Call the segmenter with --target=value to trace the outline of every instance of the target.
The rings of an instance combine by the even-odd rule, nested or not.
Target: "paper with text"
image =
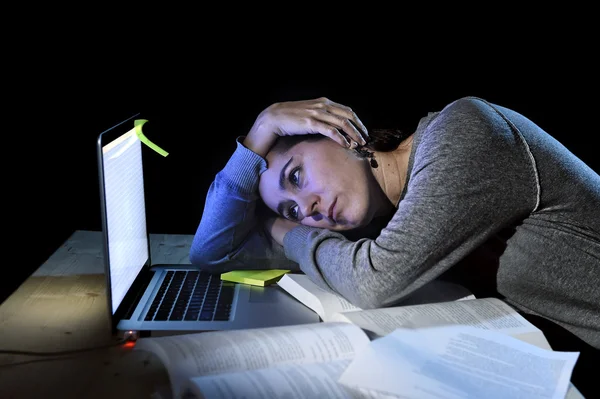
[[[332,317],[332,321],[345,321],[354,324],[379,336],[387,335],[399,327],[416,328],[459,324],[494,330],[517,337],[522,340],[544,348],[551,348],[540,330],[521,316],[507,304],[497,298],[480,298],[476,299],[429,304],[372,309],[355,312],[337,314]]]
[[[363,309],[354,305],[350,302],[340,295],[324,290],[316,284],[305,274],[287,274],[278,281],[278,285],[298,300],[318,314],[323,321],[330,321],[335,313],[349,312]],[[400,303],[397,306],[406,306],[410,305],[475,299],[471,292],[464,287],[454,283],[439,280],[435,280],[420,288]]]
[[[434,280],[419,288],[406,298],[399,303],[398,306],[404,306],[418,304],[445,302],[472,299],[476,298],[466,287],[452,282],[440,280]]]
[[[358,354],[340,377],[339,382],[345,385],[378,390],[407,398],[430,399],[456,399],[469,397],[492,399],[520,398],[539,399],[556,399],[565,397],[574,365],[580,353],[575,352],[559,352],[543,349],[498,332],[469,326],[454,325],[450,326],[415,329],[398,329],[386,336],[372,341],[370,345]]]
[[[333,313],[339,312],[360,310],[362,309],[352,304],[341,296],[329,292],[321,288],[309,279],[311,278],[304,274],[285,274],[277,283],[278,285],[298,300],[318,314],[323,321],[328,321]]]
[[[373,390],[359,389],[345,386],[336,382],[350,363],[350,359],[323,363],[281,366],[277,368],[255,370],[247,372],[239,372],[192,378],[185,385],[183,391],[190,397],[218,399],[299,399],[329,398],[334,399],[371,399],[394,398],[398,397],[379,393]]]
[[[310,324],[241,330],[215,331],[162,337],[142,338],[138,340],[135,350],[144,350],[152,352],[158,356],[167,369],[173,388],[175,397],[179,397],[182,384],[189,378],[220,373],[259,369],[277,365],[313,363],[352,358],[357,350],[368,345],[370,340],[359,327],[346,323],[316,323]]]

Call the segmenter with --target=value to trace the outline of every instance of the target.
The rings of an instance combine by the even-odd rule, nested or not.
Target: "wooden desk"
[[[35,351],[41,352],[73,350],[110,344],[117,340],[111,334],[106,295],[101,233],[94,231],[77,231],[0,306],[0,349],[10,350]],[[151,398],[157,386],[168,387],[168,377],[162,365],[152,355],[121,345],[59,357],[12,355],[0,354],[0,399],[17,398],[125,398],[130,399]],[[188,255],[193,235],[151,235],[151,252],[153,263],[172,263],[189,264]],[[571,399],[583,397],[572,384],[566,398]]]
[[[0,349],[10,350],[35,351],[41,352],[71,350],[111,344],[117,340],[111,334],[106,295],[101,233],[96,231],[77,231],[0,306]],[[168,385],[168,378],[161,365],[148,355],[133,351],[121,345],[60,357],[12,355],[0,354],[0,398],[150,398],[156,384]],[[193,235],[151,235],[151,251],[153,263],[188,263],[188,253]]]

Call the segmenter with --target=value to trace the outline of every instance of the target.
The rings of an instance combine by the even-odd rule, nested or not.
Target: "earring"
[[[376,168],[378,167],[378,163],[377,162],[374,158],[373,152],[372,154],[371,152],[370,164],[372,168]]]
[[[363,147],[356,147],[355,150],[359,157],[365,159],[363,158],[368,158],[369,160],[370,166],[373,168],[377,168],[378,164],[376,160],[375,161],[375,156],[373,152],[369,151]]]

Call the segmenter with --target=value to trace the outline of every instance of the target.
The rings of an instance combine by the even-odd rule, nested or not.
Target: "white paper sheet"
[[[406,398],[431,399],[483,398],[490,399],[525,398],[532,399],[538,398],[561,399],[565,397],[574,365],[579,356],[579,352],[559,352],[543,349],[502,333],[468,326],[457,325],[416,329],[398,329],[386,336],[375,340],[357,355],[339,379],[340,383],[362,388],[380,390]]]
[[[351,360],[342,360],[325,363],[319,363],[281,366],[276,368],[255,370],[244,372],[230,373],[192,378],[183,389],[192,393],[194,397],[202,397],[214,399],[310,399],[317,398],[340,399],[378,399],[386,397],[375,392],[356,389],[339,384],[337,380],[348,365]]]
[[[160,337],[141,338],[137,343],[134,350],[143,350],[155,353],[160,359],[167,369],[175,397],[180,396],[181,384],[189,378],[222,373],[261,369],[280,365],[325,362],[352,358],[359,349],[369,345],[369,339],[359,327],[346,323],[315,323],[293,326],[286,326],[240,330],[217,331]]]
[[[332,317],[332,321],[344,321],[352,323],[381,337],[386,335],[398,328],[418,328],[447,325],[467,325],[483,329],[493,330],[518,337],[522,335],[526,337],[528,342],[549,348],[542,332],[516,312],[513,308],[497,298],[483,298],[481,299],[466,300],[418,305],[371,309],[359,312],[337,314]]]

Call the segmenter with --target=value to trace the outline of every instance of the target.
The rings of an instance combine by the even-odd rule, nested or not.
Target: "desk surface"
[[[106,296],[101,233],[94,231],[77,231],[0,306],[0,349],[10,350],[49,352],[71,350],[107,345],[115,342],[115,338],[111,335]],[[168,377],[162,365],[150,354],[115,345],[106,348],[60,357],[14,355],[0,354],[0,398],[43,398],[47,397],[68,398],[151,398],[157,386],[168,387]],[[151,235],[151,252],[153,263],[172,263],[189,264],[188,254],[193,235]],[[582,398],[581,394],[572,385],[567,395],[568,399]]]
[[[111,336],[106,297],[101,233],[96,231],[77,231],[0,306],[0,348],[7,350],[36,351],[42,352],[71,350],[105,345],[115,342],[115,338]],[[0,354],[0,398],[41,398],[46,397],[69,398],[150,398],[156,384],[167,386],[168,378],[162,366],[147,354],[136,352],[122,346],[112,347],[60,357],[12,355]],[[193,235],[151,235],[151,251],[153,263],[188,263],[188,253]]]

